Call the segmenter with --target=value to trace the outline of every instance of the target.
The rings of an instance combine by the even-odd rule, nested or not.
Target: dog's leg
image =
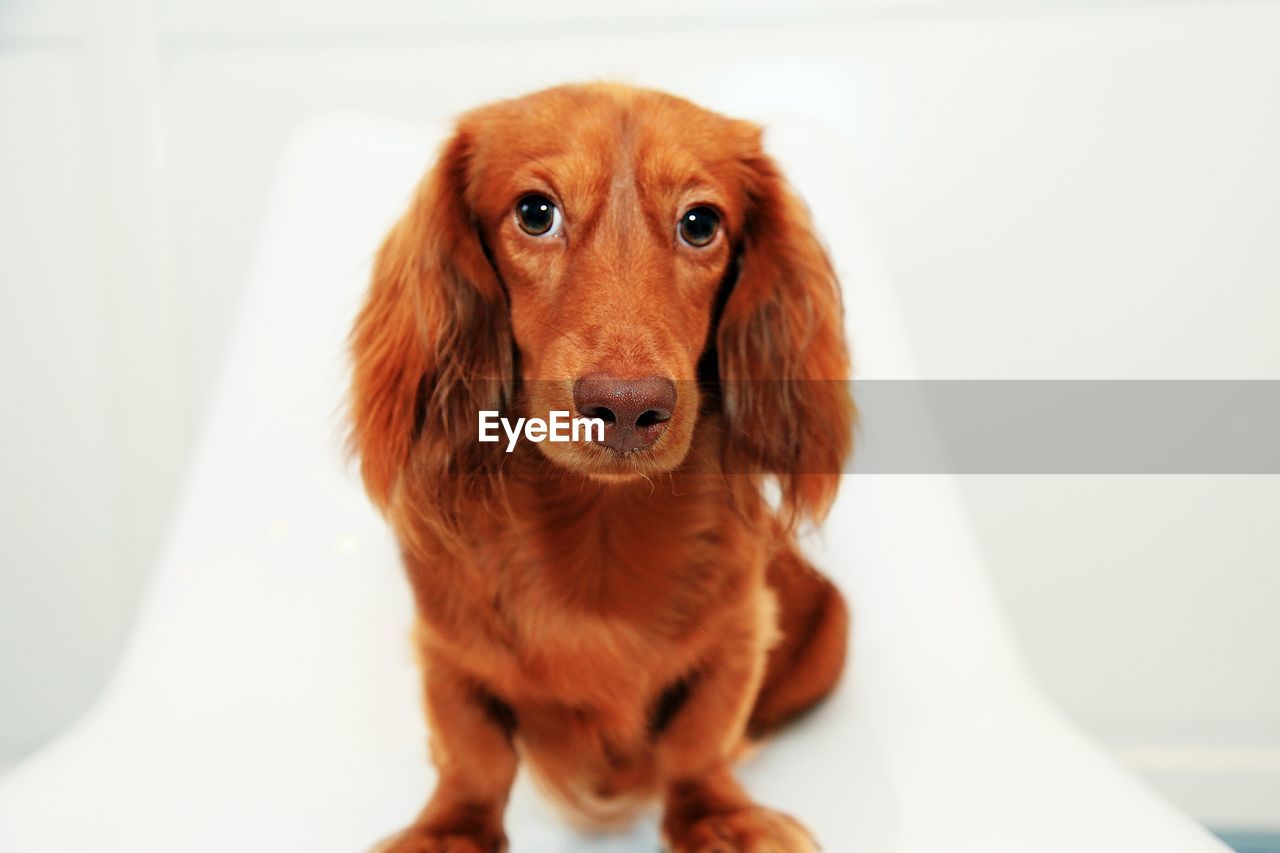
[[[833,689],[844,667],[849,628],[849,613],[839,590],[792,549],[788,548],[776,555],[767,570],[767,584],[777,597],[780,640],[770,651],[763,683],[751,714],[747,732],[752,737],[764,736],[817,703]]]
[[[804,853],[817,849],[809,833],[795,819],[755,804],[732,776],[731,765],[734,753],[742,739],[748,715],[763,676],[767,639],[772,633],[772,607],[761,606],[758,613],[746,614],[737,627],[728,629],[717,649],[709,656],[707,665],[690,679],[689,694],[655,744],[658,766],[665,783],[663,833],[670,850],[679,853]]]
[[[754,804],[733,777],[728,764],[722,763],[697,778],[672,786],[667,795],[663,826],[669,849],[675,853],[815,853],[819,849],[809,832],[797,821],[786,814]]]
[[[511,741],[515,720],[511,710],[463,675],[426,652],[423,656],[426,707],[431,733],[431,755],[439,776],[431,799],[413,825],[374,849],[381,853],[497,853],[507,848],[503,825],[503,813],[517,766],[517,757]]]

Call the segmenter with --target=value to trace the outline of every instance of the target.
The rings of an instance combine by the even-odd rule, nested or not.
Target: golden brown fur
[[[765,733],[818,701],[835,684],[844,660],[848,616],[838,592],[799,556],[790,533],[799,520],[820,520],[834,494],[851,439],[853,408],[843,381],[848,376],[838,286],[805,212],[761,147],[759,129],[664,94],[612,85],[561,87],[466,114],[378,255],[370,292],[354,329],[353,435],[368,492],[396,531],[420,616],[418,638],[438,785],[419,819],[385,845],[393,851],[484,851],[505,849],[502,814],[519,756],[527,760],[545,789],[579,819],[595,824],[621,821],[654,797],[664,806],[663,833],[671,850],[812,850],[809,835],[795,820],[755,805],[732,778],[730,765],[747,736]],[[678,388],[670,420],[653,445],[621,456],[598,444],[520,444],[514,454],[476,440],[480,409],[527,416],[574,409],[574,379],[603,370],[626,377],[668,376]],[[564,213],[563,233],[535,240],[517,226],[512,207],[530,191],[551,197]],[[723,219],[713,242],[700,249],[676,239],[676,220],[694,204],[712,206]],[[761,491],[769,476],[780,484],[780,506],[771,508]]]

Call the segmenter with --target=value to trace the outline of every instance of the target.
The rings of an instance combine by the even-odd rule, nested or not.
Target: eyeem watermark
[[[595,441],[601,443],[604,439],[605,422],[598,418],[579,417],[573,418],[570,412],[562,410],[551,410],[548,419],[519,417],[513,422],[492,410],[480,410],[479,415],[478,438],[480,442],[495,443],[500,441],[499,426],[507,439],[506,453],[512,453],[522,433],[527,440],[537,443],[544,441],[561,442]]]

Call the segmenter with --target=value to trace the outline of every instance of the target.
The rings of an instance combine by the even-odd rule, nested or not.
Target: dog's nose
[[[603,420],[605,425],[603,444],[620,453],[651,445],[665,429],[675,407],[676,389],[672,379],[654,376],[636,379],[623,379],[601,374],[596,374],[579,378],[574,385],[574,403],[579,413],[584,416]]]

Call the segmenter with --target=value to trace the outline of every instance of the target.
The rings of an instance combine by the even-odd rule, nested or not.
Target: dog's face
[[[469,203],[509,299],[510,327],[518,353],[527,416],[547,417],[555,409],[605,420],[604,441],[596,443],[540,443],[539,448],[558,465],[589,475],[608,477],[649,474],[676,468],[688,452],[698,411],[697,364],[707,346],[715,304],[739,243],[747,190],[741,164],[756,139],[757,130],[666,95],[618,90],[557,90],[489,108],[470,121]]]
[[[508,415],[545,418],[554,410],[603,419],[607,425],[601,442],[541,442],[541,452],[563,469],[608,481],[673,471],[689,453],[700,410],[698,380],[715,381],[723,433],[721,469],[778,475],[786,502],[811,513],[827,501],[851,441],[852,405],[842,381],[849,376],[838,285],[806,213],[762,148],[759,129],[661,93],[613,85],[561,87],[468,112],[379,254],[369,297],[353,332],[355,438],[369,492],[384,506],[411,459],[453,471],[483,470],[493,445],[477,445],[478,411],[504,408]]]

